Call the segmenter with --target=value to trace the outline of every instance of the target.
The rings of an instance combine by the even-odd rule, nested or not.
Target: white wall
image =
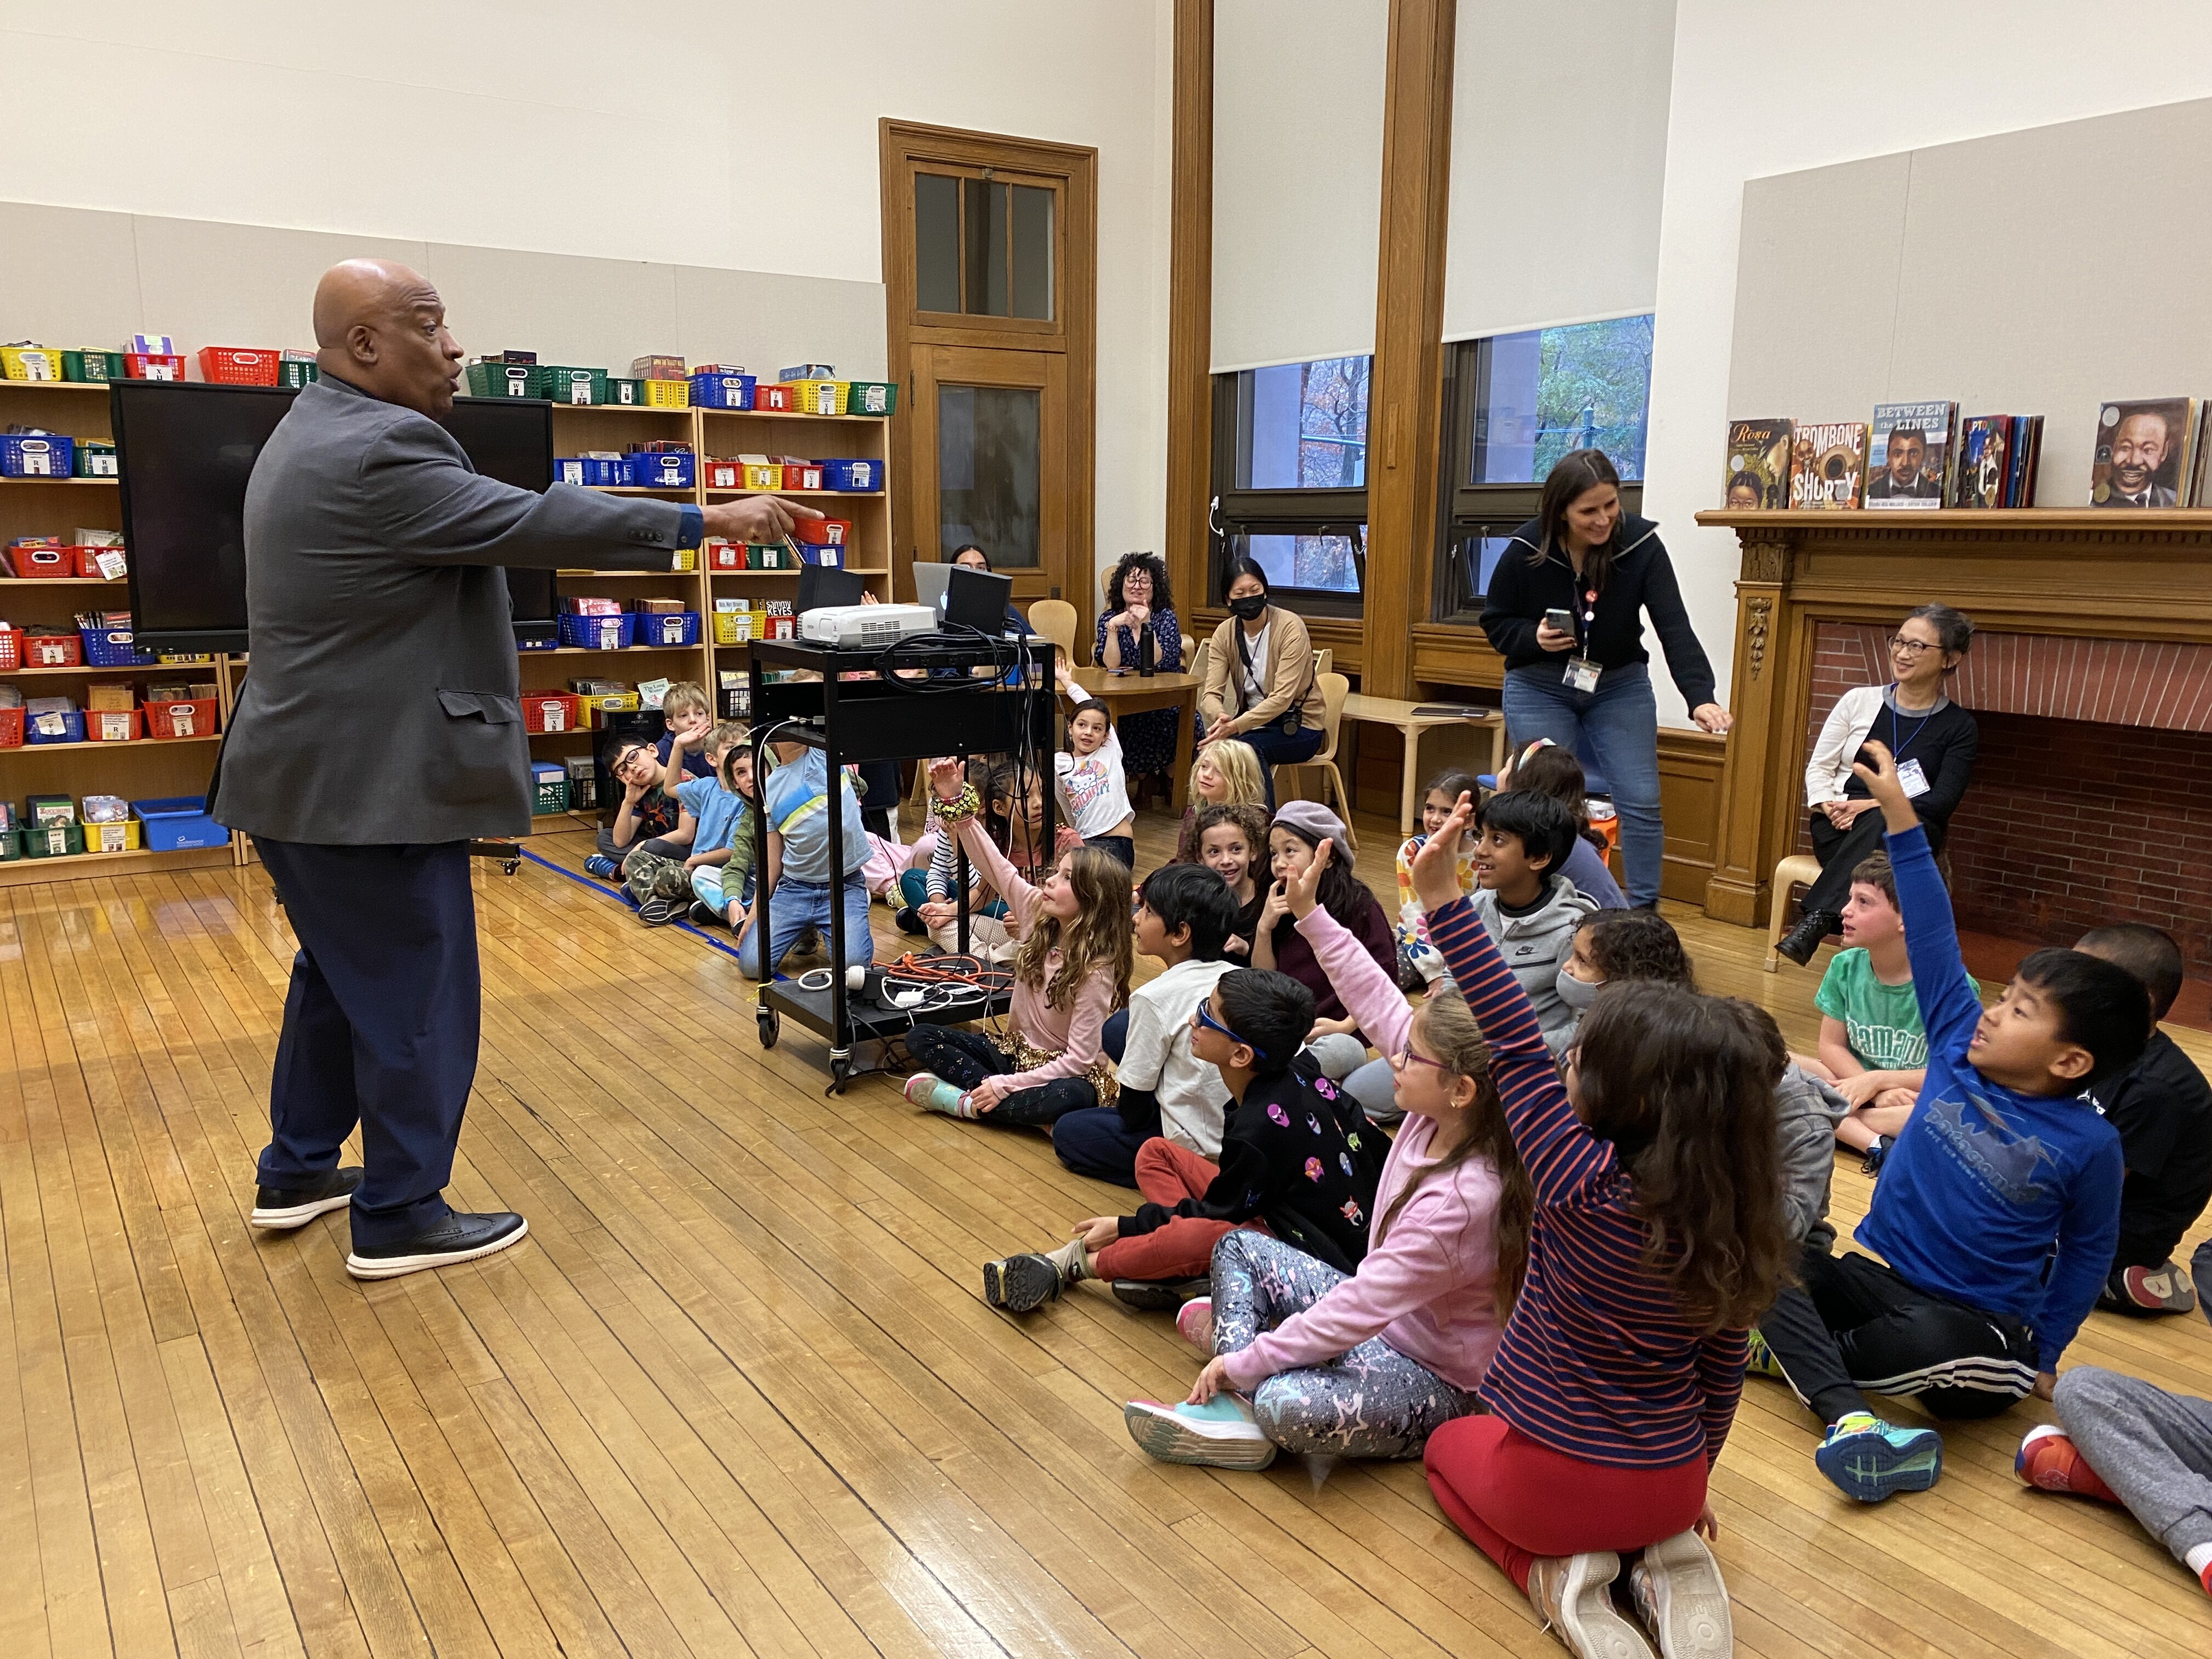
[[[12,97],[7,195],[23,201],[425,241],[880,282],[879,115],[1099,148],[1097,540],[1101,557],[1164,541],[1170,0],[669,0],[642,9],[572,0],[114,0],[84,7],[0,0],[0,50]]]
[[[1657,315],[1644,510],[1661,522],[1699,633],[1727,690],[1732,646],[1737,547],[1732,533],[1697,528],[1691,515],[1716,503],[1728,397],[1741,192],[1747,179],[2212,94],[2212,7],[2201,0],[2147,0],[2122,9],[2057,0],[2015,0],[1996,9],[1975,0],[1927,0],[1894,16],[1889,34],[1819,9],[1737,0],[1678,0],[1658,273]],[[1662,685],[1662,714],[1680,722],[1683,713],[1670,685]],[[1808,340],[1808,355],[1838,349],[1832,342]]]

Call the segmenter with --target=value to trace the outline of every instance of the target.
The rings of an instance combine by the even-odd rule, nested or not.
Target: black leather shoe
[[[454,1212],[433,1226],[399,1242],[366,1249],[356,1244],[346,1261],[349,1273],[359,1279],[384,1279],[471,1261],[497,1252],[521,1240],[528,1231],[526,1219],[513,1212],[474,1213]]]
[[[283,1188],[263,1185],[257,1187],[255,1206],[250,1216],[251,1225],[267,1230],[290,1230],[302,1225],[318,1215],[349,1206],[353,1194],[362,1182],[363,1171],[358,1165],[336,1168],[313,1184],[300,1188]]]
[[[1121,1279],[1111,1281],[1111,1293],[1123,1304],[1139,1310],[1177,1312],[1187,1300],[1210,1293],[1210,1279],[1200,1278],[1178,1281],[1150,1281]]]
[[[1799,922],[1777,945],[1778,953],[1801,966],[1808,964],[1825,939],[1840,928],[1842,917],[1833,911],[1807,911]]]

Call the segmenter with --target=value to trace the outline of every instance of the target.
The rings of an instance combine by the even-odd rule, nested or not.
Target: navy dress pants
[[[481,988],[467,843],[336,847],[256,839],[256,848],[274,883],[300,946],[295,959],[270,1086],[271,1142],[260,1157],[258,1182],[274,1188],[300,1188],[337,1165],[343,1141],[360,1124],[365,1176],[351,1202],[352,1241],[359,1247],[395,1243],[442,1219],[449,1210],[443,1198],[478,1056]]]

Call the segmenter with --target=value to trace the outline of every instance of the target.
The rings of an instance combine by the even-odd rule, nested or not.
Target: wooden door
[[[914,392],[910,522],[915,537],[911,556],[919,561],[946,560],[969,541],[984,549],[994,570],[1012,577],[1017,603],[1064,596],[1082,580],[1071,567],[1068,527],[1069,475],[1065,357],[1055,354],[975,348],[915,345],[911,349]]]

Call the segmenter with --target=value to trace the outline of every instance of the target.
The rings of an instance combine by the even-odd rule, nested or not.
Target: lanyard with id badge
[[[1586,642],[1595,622],[1595,606],[1598,595],[1595,586],[1583,588],[1579,595],[1579,606],[1572,611],[1556,609],[1547,612],[1547,622],[1557,628],[1556,617],[1565,615],[1570,626],[1558,630],[1576,634],[1577,644],[1577,653],[1567,661],[1563,674],[1564,684],[1570,689],[1584,693],[1595,691],[1603,667],[1590,658]]]
[[[1892,703],[1887,706],[1892,720],[1892,754],[1900,788],[1909,800],[1929,793],[1931,787],[1919,758],[1905,758],[1904,751],[1919,735],[1934,714],[1934,710],[1921,719],[1910,737],[1899,741],[1899,717],[1895,705]]]

